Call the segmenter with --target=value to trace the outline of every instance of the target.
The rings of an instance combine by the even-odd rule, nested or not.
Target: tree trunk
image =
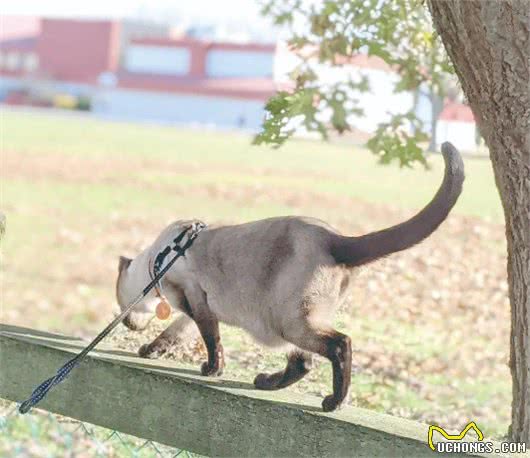
[[[511,439],[530,445],[530,344],[529,340],[530,318],[530,120],[530,70],[530,3],[526,0],[428,0],[428,5],[436,28],[454,65],[462,86],[490,152],[496,181],[504,209],[508,254],[508,277],[511,308],[511,341],[510,362],[513,384]]]

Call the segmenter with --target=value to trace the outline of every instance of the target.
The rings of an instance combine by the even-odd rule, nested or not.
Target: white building
[[[350,115],[348,119],[351,126],[360,132],[372,133],[376,130],[380,123],[387,122],[391,115],[408,112],[413,108],[418,118],[424,123],[425,132],[430,133],[431,127],[432,110],[430,98],[418,93],[417,98],[413,92],[403,92],[395,93],[394,88],[399,79],[395,71],[380,58],[361,54],[353,57],[339,66],[335,67],[318,63],[315,58],[310,60],[313,69],[324,86],[344,82],[349,80],[358,81],[363,77],[367,79],[370,88],[369,92],[357,92],[350,94],[356,101],[356,105],[363,110],[362,116]],[[453,102],[447,102],[439,117],[436,129],[436,141],[438,145],[446,141],[450,141],[458,148],[463,151],[475,151],[476,145],[475,122],[470,108],[464,104]],[[285,83],[289,81],[289,75],[302,61],[298,55],[288,49],[285,44],[278,44],[274,70],[274,77],[276,81]],[[330,112],[324,115],[324,120],[329,120]]]

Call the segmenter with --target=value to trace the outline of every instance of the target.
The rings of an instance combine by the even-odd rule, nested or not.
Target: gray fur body
[[[280,346],[290,342],[289,337],[304,320],[319,312],[311,303],[311,297],[327,295],[323,305],[326,309],[320,316],[333,316],[333,309],[339,298],[339,290],[343,272],[339,269],[340,276],[324,275],[336,263],[326,248],[330,233],[318,221],[292,217],[287,218],[273,218],[246,224],[206,230],[189,260],[191,269],[196,275],[196,280],[207,296],[209,305],[220,321],[244,329],[260,342],[269,346]],[[250,246],[253,252],[249,257]]]
[[[244,329],[262,344],[272,347],[279,347],[290,343],[289,336],[297,331],[300,324],[307,320],[323,325],[330,322],[347,282],[347,272],[337,264],[327,249],[328,241],[333,233],[325,224],[315,219],[292,217],[278,217],[239,225],[208,228],[202,231],[185,258],[180,258],[163,280],[163,289],[173,307],[184,310],[183,298],[186,293],[191,296],[198,290],[205,292],[209,308],[221,322]],[[178,221],[167,227],[154,243],[131,263],[122,291],[127,291],[128,298],[133,297],[139,286],[148,282],[147,265],[190,222]],[[148,300],[136,311],[151,311],[154,304]]]

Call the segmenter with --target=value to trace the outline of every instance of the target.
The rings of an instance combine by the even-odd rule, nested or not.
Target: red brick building
[[[122,38],[122,23],[113,21],[19,18],[10,18],[11,32],[0,37],[0,100],[15,102],[22,92],[37,91],[44,86],[49,91],[88,96],[92,99],[94,110],[103,114],[180,122],[193,121],[202,123],[225,124],[255,128],[261,123],[263,104],[276,90],[273,78],[274,45],[207,42],[185,38],[173,39],[164,36],[155,38],[132,38],[125,42]]]

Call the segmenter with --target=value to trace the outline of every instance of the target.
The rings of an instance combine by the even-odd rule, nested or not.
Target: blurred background
[[[97,1],[85,6],[82,12],[61,0],[44,4],[27,2],[22,6],[10,5],[5,11],[33,13],[25,16],[3,14],[0,36],[0,101],[8,105],[64,108],[86,111],[99,118],[207,126],[256,132],[263,122],[263,103],[279,89],[287,89],[292,85],[289,76],[300,61],[299,55],[288,48],[281,30],[259,15],[259,5],[250,0],[233,0],[226,3],[203,1],[195,5],[174,5],[168,1],[150,3],[137,1],[128,3],[117,2],[111,7]],[[470,153],[484,153],[471,110],[462,102],[463,98],[455,82],[448,86],[446,100],[440,100],[423,87],[413,91],[393,93],[398,78],[393,69],[380,58],[359,53],[337,68],[315,65],[317,76],[324,85],[361,76],[366,78],[372,92],[360,94],[359,106],[364,112],[362,116],[349,115],[355,128],[342,138],[363,143],[390,114],[412,109],[434,139],[431,149],[435,149],[444,141],[451,141],[461,150]]]
[[[385,167],[361,145],[391,111],[413,108],[431,129],[436,146],[449,139],[465,153],[466,179],[464,192],[451,216],[431,238],[413,249],[364,268],[357,274],[354,289],[338,319],[338,327],[351,336],[355,346],[351,404],[459,430],[474,419],[487,437],[500,437],[508,430],[511,387],[508,365],[509,309],[507,295],[503,217],[491,169],[469,108],[464,104],[457,85],[444,102],[422,91],[393,93],[394,71],[380,60],[359,53],[341,68],[317,67],[324,82],[361,74],[369,78],[373,91],[360,95],[365,114],[355,122],[353,131],[324,143],[301,131],[280,150],[250,145],[263,120],[265,101],[278,90],[291,87],[288,75],[299,59],[284,44],[282,31],[260,16],[260,6],[252,0],[174,2],[113,1],[112,2],[21,1],[2,6],[0,34],[1,170],[1,211],[7,216],[7,232],[2,244],[2,322],[90,338],[112,318],[115,306],[114,289],[119,254],[133,256],[152,241],[167,224],[179,218],[200,218],[209,223],[237,223],[271,216],[299,214],[321,218],[347,234],[360,234],[406,220],[431,199],[441,179],[444,165],[438,155],[429,156],[430,169]],[[257,372],[277,370],[284,365],[284,356],[255,345],[249,337],[234,328],[222,327],[228,376],[251,382]],[[322,396],[330,391],[330,365],[321,360],[307,378],[289,389]],[[136,334],[122,328],[112,338],[115,345],[134,351],[169,323],[156,322],[150,329]],[[164,357],[195,367],[205,354],[200,342],[185,342]],[[10,451],[15,443],[24,450],[26,436],[14,434],[0,440],[0,450]]]

